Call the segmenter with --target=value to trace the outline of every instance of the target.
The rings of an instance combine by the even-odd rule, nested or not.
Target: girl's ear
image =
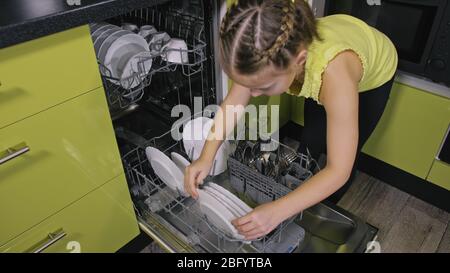
[[[302,49],[297,56],[295,62],[296,65],[301,67],[305,64],[307,57],[308,52],[307,51],[306,49]]]

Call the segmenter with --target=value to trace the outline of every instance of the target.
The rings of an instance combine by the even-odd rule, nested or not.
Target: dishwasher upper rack
[[[160,31],[163,31],[169,34],[171,38],[178,38],[183,39],[186,43],[188,49],[171,49],[167,48],[160,52],[152,52],[152,56],[140,57],[136,60],[138,70],[125,79],[120,80],[112,76],[113,74],[107,66],[99,61],[99,65],[109,104],[111,109],[119,111],[128,107],[141,100],[144,96],[145,90],[150,86],[154,75],[161,72],[166,73],[175,72],[178,68],[182,76],[189,78],[199,73],[203,74],[207,57],[206,53],[207,47],[204,20],[202,16],[195,16],[191,14],[185,14],[171,6],[163,8],[157,6],[148,8],[139,9],[108,20],[112,24],[120,25],[123,23],[132,23],[138,26],[148,25],[152,25]],[[179,59],[182,63],[173,63],[165,62],[163,58],[168,55],[180,54]],[[146,66],[151,60],[152,66],[150,72],[146,71]],[[186,62],[183,56],[187,56],[188,61]]]
[[[207,45],[204,41],[197,39],[194,44],[188,44],[188,50],[178,49],[166,49],[161,52],[153,54],[149,56],[137,56],[135,61],[137,69],[128,77],[121,79],[114,77],[112,71],[104,64],[98,61],[103,83],[109,104],[113,108],[124,109],[139,101],[144,97],[145,89],[151,85],[153,76],[157,73],[169,73],[180,69],[183,76],[190,78],[194,75],[203,71],[206,58],[205,49]],[[183,60],[183,56],[188,56],[188,62],[176,63],[172,63],[164,61],[165,56],[172,52],[180,55],[180,60]],[[146,71],[146,67],[150,61],[152,65],[150,71]]]
[[[142,194],[147,196],[145,202],[148,207],[148,212],[155,213],[163,213],[176,220],[183,229],[189,231],[183,235],[188,238],[190,243],[199,245],[204,249],[217,252],[247,252],[243,249],[250,248],[255,252],[265,252],[274,244],[281,241],[285,236],[283,232],[288,225],[294,221],[295,217],[290,218],[281,224],[270,234],[254,242],[250,245],[246,242],[232,238],[210,223],[206,217],[199,212],[198,203],[189,197],[184,197],[178,192],[176,192],[166,186],[154,173],[149,162],[146,157],[144,149],[140,148],[136,148],[123,156],[123,161],[126,169],[127,177],[132,187],[138,187]],[[169,153],[175,149],[178,142],[175,146],[171,145],[164,153]],[[136,207],[138,215],[142,214]]]

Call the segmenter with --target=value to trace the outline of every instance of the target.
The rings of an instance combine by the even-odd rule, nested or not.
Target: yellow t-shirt
[[[335,58],[338,54],[346,50],[352,50],[358,54],[361,60],[364,70],[363,75],[358,87],[359,93],[376,88],[382,85],[392,78],[396,71],[398,63],[398,57],[396,49],[392,42],[386,35],[357,18],[348,15],[340,14],[334,15],[318,18],[318,32],[323,41],[314,40],[310,45],[308,49],[308,54],[305,66],[305,73],[303,86],[299,86],[298,82],[293,83],[290,89],[287,93],[292,95],[312,98],[320,104],[319,97],[320,89],[322,85],[322,75],[330,61]]]

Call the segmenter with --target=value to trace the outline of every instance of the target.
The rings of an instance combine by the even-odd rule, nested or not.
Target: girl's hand
[[[207,177],[210,172],[212,166],[212,162],[200,158],[195,161],[185,169],[184,184],[185,191],[191,196],[196,199],[198,198],[198,194],[197,189],[199,185],[203,183],[203,179]]]
[[[278,207],[275,202],[265,204],[261,205],[256,208],[251,212],[245,216],[234,220],[233,219],[232,223],[241,235],[245,236],[245,240],[253,240],[257,239],[266,235],[276,228],[284,219],[280,216],[280,211]]]

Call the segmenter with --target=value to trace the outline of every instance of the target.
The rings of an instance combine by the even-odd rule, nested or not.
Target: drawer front
[[[367,141],[362,150],[365,153],[382,161],[423,179],[426,179],[432,164],[449,124],[450,108],[450,100],[406,85],[399,82],[395,82],[388,102],[386,108],[380,121],[373,133]]]
[[[37,226],[15,239],[0,248],[0,252],[33,252],[68,253],[91,252],[115,252],[139,234],[139,230],[124,175],[120,176],[84,197],[80,200],[42,222]]]
[[[428,181],[450,191],[450,164],[447,163],[442,161],[436,160],[435,160],[433,165],[430,171],[429,175],[427,179]]]
[[[99,87],[102,85],[88,26],[83,26],[56,34],[0,50],[0,128],[4,127],[26,117],[39,112],[69,99]]]
[[[0,244],[9,240],[91,191],[124,172],[105,98],[103,88],[96,90],[7,127],[0,130],[0,158],[4,161],[0,165],[0,218],[3,222],[0,226]],[[29,152],[20,153],[22,147],[29,147]],[[5,162],[7,155],[9,149],[10,160]],[[8,148],[16,147],[15,152]]]

